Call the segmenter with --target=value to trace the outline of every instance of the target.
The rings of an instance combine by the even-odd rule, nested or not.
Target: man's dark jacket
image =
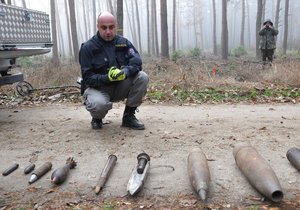
[[[126,77],[130,77],[135,75],[142,70],[142,62],[140,56],[138,52],[135,48],[130,41],[123,37],[118,35],[112,41],[108,42],[101,38],[99,32],[91,38],[91,39],[81,45],[79,56],[79,60],[81,67],[81,73],[83,78],[83,82],[86,87],[100,88],[102,85],[114,84],[109,81],[107,74],[109,69],[114,66],[121,69],[125,71]]]

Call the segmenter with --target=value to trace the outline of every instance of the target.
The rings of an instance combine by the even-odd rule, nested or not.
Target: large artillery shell
[[[58,185],[63,183],[66,179],[69,173],[70,169],[76,168],[77,164],[73,158],[69,157],[66,162],[66,164],[62,167],[57,169],[52,173],[51,178],[51,182],[54,184],[58,184]]]
[[[206,157],[204,153],[199,148],[195,148],[193,149],[192,149],[188,156],[188,172],[191,184],[199,197],[201,198],[201,200],[205,201],[207,197],[207,193],[209,188],[210,177],[210,173]]]
[[[110,155],[102,171],[98,182],[95,188],[95,193],[98,194],[103,188],[113,168],[114,167],[117,160],[117,157],[114,155]]]
[[[234,146],[233,153],[237,165],[241,171],[246,177],[252,186],[263,195],[271,200],[275,202],[280,202],[283,198],[283,193],[280,184],[276,175],[274,171],[258,152],[248,143],[240,143]]]
[[[3,171],[2,175],[5,176],[9,175],[11,173],[16,170],[19,166],[20,165],[16,163],[14,164],[8,168],[4,171]]]
[[[29,180],[29,184],[30,184],[36,181],[37,180],[49,171],[50,171],[52,167],[52,163],[51,162],[47,162],[44,164],[34,172],[32,174]]]
[[[287,158],[294,167],[300,172],[300,149],[299,149],[295,147],[291,148],[287,151],[286,157],[287,155]]]
[[[35,164],[32,163],[30,164],[24,169],[24,173],[27,174],[33,171],[35,167]]]

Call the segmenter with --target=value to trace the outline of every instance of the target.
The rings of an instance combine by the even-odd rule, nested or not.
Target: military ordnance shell
[[[114,167],[117,160],[117,157],[114,155],[110,155],[102,171],[98,182],[95,188],[95,193],[97,194],[101,191],[105,184],[113,168]]]
[[[58,185],[63,183],[66,179],[69,173],[69,170],[75,168],[77,164],[71,157],[67,159],[66,164],[62,167],[57,169],[52,173],[51,178],[51,182],[54,184],[58,184]]]
[[[34,172],[32,174],[29,180],[29,184],[31,184],[37,180],[49,171],[50,171],[52,167],[52,163],[51,162],[47,162],[45,163],[39,168]]]
[[[210,175],[209,167],[208,166],[207,159],[204,153],[199,148],[195,148],[193,149],[192,149],[188,156],[188,172],[191,184],[197,193],[201,200],[205,201],[207,197],[207,193],[209,189]]]
[[[237,165],[241,171],[246,177],[252,186],[263,195],[271,200],[275,202],[280,202],[283,198],[283,193],[280,184],[276,175],[274,171],[258,152],[248,143],[240,143],[236,144],[233,150],[233,154]]]
[[[294,167],[300,172],[300,149],[299,149],[295,147],[291,148],[287,151],[286,157],[287,155],[287,158]]]
[[[148,171],[150,167],[150,156],[149,158],[149,162],[148,160],[145,166],[142,174],[139,174],[138,171],[139,164],[133,169],[132,173],[127,185],[127,191],[128,191],[130,195],[134,195],[138,193],[142,188],[146,179]]]
[[[19,166],[20,165],[16,163],[14,164],[8,168],[4,171],[3,171],[2,175],[5,176],[9,175],[11,173],[16,170]]]
[[[24,173],[27,174],[28,174],[34,170],[35,166],[36,165],[32,163],[30,164],[24,169]]]
[[[148,154],[144,153],[140,153],[137,157],[138,161],[137,173],[140,174],[142,174],[146,165],[149,160],[150,162],[150,158]]]

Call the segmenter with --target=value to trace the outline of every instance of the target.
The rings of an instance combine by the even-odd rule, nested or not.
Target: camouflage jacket
[[[264,28],[259,31],[260,38],[261,36],[260,43],[260,49],[275,49],[276,47],[276,35],[278,34],[278,30],[274,28]]]

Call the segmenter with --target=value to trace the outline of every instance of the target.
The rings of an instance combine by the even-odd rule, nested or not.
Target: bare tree
[[[22,4],[23,8],[27,8],[26,3],[26,1],[24,0],[22,0]]]
[[[245,15],[246,17],[245,10],[245,0],[242,0],[242,17],[241,28],[240,43],[241,46],[244,46],[244,40],[245,24]]]
[[[259,42],[260,38],[258,32],[260,30],[262,23],[262,9],[263,5],[262,4],[262,0],[257,0],[257,11],[256,28],[256,57],[259,58],[261,54],[260,50],[259,49]]]
[[[169,48],[168,31],[167,14],[167,2],[166,0],[162,0],[160,1],[161,15],[161,55],[166,58],[169,58]]]
[[[129,14],[130,13],[129,10],[128,5],[128,1],[125,1],[125,4],[127,12],[127,16],[129,24],[130,31],[132,35],[133,39],[133,43],[136,44],[136,35],[135,30],[132,25],[133,25],[132,22],[132,21]]]
[[[71,29],[72,39],[73,49],[75,60],[75,62],[79,62],[79,49],[78,40],[77,31],[76,20],[75,9],[75,5],[74,0],[69,0],[69,4],[70,18]]]
[[[107,0],[108,7],[111,13],[114,14],[113,3],[112,5],[112,0]]]
[[[262,18],[261,16],[262,19],[260,20],[264,21],[265,19],[265,12],[266,4],[266,0],[261,0],[262,2]]]
[[[213,12],[212,10],[213,18],[213,51],[214,55],[217,55],[217,38],[216,34],[217,36],[216,31],[216,7],[215,0],[212,0]]]
[[[55,0],[50,0],[51,19],[51,23],[52,37],[52,41],[53,45],[52,50],[52,62],[54,66],[58,66],[59,64],[58,47],[57,37],[56,22],[56,13],[55,4]]]
[[[150,54],[150,47],[151,45],[150,42],[151,44],[150,40],[151,42],[150,29],[150,18],[149,5],[149,1],[147,0],[146,1],[147,17],[147,41],[148,39],[147,44],[147,53]]]
[[[123,36],[123,32],[124,34],[123,29],[123,0],[117,0],[117,16],[118,30],[118,34],[122,36]]]
[[[137,0],[135,0],[136,17],[137,22],[137,26],[138,42],[138,48],[140,53],[142,53],[142,50],[141,37],[140,21],[139,12]]]
[[[96,19],[97,19],[96,16],[97,18],[96,13],[96,0],[93,0],[92,3],[93,3],[93,7],[92,11],[94,12],[92,12],[93,16],[92,14],[93,25],[92,30],[93,28],[93,33],[96,33],[97,29],[97,28],[96,24],[97,26]]]
[[[88,39],[89,35],[89,30],[88,26],[89,26],[87,19],[88,16],[87,15],[86,10],[85,1],[82,1],[83,8],[82,6],[83,12],[83,16],[84,26],[85,36],[85,40]],[[66,22],[69,24],[69,21]],[[94,18],[96,19],[96,15]],[[67,0],[65,0],[66,3]],[[67,9],[67,6],[66,7]]]
[[[176,0],[173,0],[173,17],[172,17],[173,19],[172,24],[173,22],[172,33],[172,51],[174,52],[176,49]]]
[[[286,0],[285,7],[284,22],[284,30],[283,45],[283,54],[286,54],[287,49],[287,45],[288,31],[288,21],[289,5],[289,0]]]
[[[153,39],[152,43],[153,53],[157,56],[159,55],[159,51],[158,38],[157,23],[156,10],[156,0],[152,0],[151,3],[151,16],[152,22],[151,20],[152,36],[152,41]]]
[[[279,20],[280,8],[280,4],[281,0],[277,0],[276,8],[275,17],[275,28],[278,29],[279,24]]]
[[[65,11],[66,16],[67,30],[68,44],[69,48],[68,52],[69,50],[69,56],[73,56],[72,43],[72,39],[70,31],[70,23],[69,18],[68,5],[68,1],[66,0],[64,1],[65,5],[65,9],[66,13]]]
[[[227,15],[227,0],[222,0],[222,32],[221,36],[222,42],[222,59],[228,60],[228,32]]]

